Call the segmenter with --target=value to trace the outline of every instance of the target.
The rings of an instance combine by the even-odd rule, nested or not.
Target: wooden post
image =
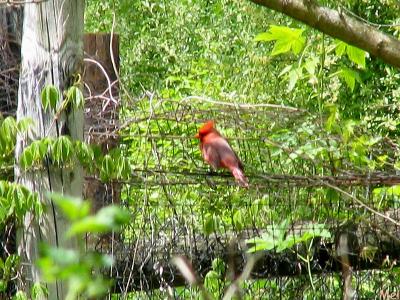
[[[20,60],[20,49],[22,29],[22,7],[14,7],[0,6],[0,49],[2,49],[0,52],[0,117],[15,116],[17,105],[17,98]],[[15,239],[16,235],[14,220],[10,217],[0,231],[0,239],[2,242],[2,247],[0,247],[0,257],[4,262],[10,254],[16,253]],[[13,170],[0,170],[0,179],[13,181]]]
[[[111,41],[111,34],[105,33],[90,33],[84,36],[85,63],[84,82],[85,86],[84,93],[86,99],[85,106],[85,141],[91,144],[100,146],[102,150],[103,154],[105,154],[117,145],[119,141],[116,131],[118,127],[119,89],[117,72],[119,72],[119,36],[114,34]],[[113,183],[105,184],[94,178],[89,177],[85,179],[84,190],[84,196],[92,201],[93,212],[98,211],[102,207],[114,203],[120,203],[120,184],[115,182]],[[88,246],[103,252],[110,250],[112,241],[116,239],[114,234],[105,234],[99,239],[95,237],[88,236]]]
[[[6,116],[10,115],[14,116],[17,108],[17,95],[20,58],[20,48],[22,29],[22,7],[9,7],[0,5],[0,87],[0,115]]]
[[[29,134],[17,136],[16,157],[17,162],[24,148],[33,141],[45,137],[56,137],[68,132],[72,139],[83,140],[83,111],[72,110],[68,112],[63,112],[54,123],[54,113],[43,110],[40,97],[41,91],[46,85],[51,84],[63,91],[71,84],[71,76],[81,71],[83,52],[83,22],[84,0],[53,0],[25,4],[23,32],[21,48],[21,68],[18,97],[17,121],[27,117],[32,119],[34,123]],[[18,234],[18,251],[22,261],[22,279],[19,288],[28,292],[33,283],[43,281],[40,272],[35,264],[38,257],[38,244],[43,241],[52,246],[74,248],[77,242],[66,242],[63,237],[68,225],[66,221],[51,201],[42,196],[46,210],[41,218],[36,218],[31,214],[27,214],[24,221],[23,228]],[[59,192],[69,195],[82,197],[83,176],[81,168],[77,166],[59,168],[48,161],[44,168],[24,172],[17,164],[15,171],[16,180],[30,189],[39,192],[41,196],[48,191]],[[66,286],[58,280],[55,284],[47,284],[49,294],[47,299],[65,299],[66,293]]]
[[[358,241],[357,232],[358,229],[356,224],[350,221],[341,226],[335,235],[335,247],[337,259],[341,266],[342,271],[341,274],[342,278],[342,282],[343,300],[349,300],[356,299],[356,291],[352,285],[353,269],[353,265],[357,258],[357,254],[360,253],[360,249]]]

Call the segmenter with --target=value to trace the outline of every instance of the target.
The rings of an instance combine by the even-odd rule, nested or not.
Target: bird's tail
[[[248,188],[247,187],[249,186],[247,177],[244,175],[243,170],[238,167],[236,167],[231,169],[232,174],[235,178],[237,182],[238,182],[240,186]]]

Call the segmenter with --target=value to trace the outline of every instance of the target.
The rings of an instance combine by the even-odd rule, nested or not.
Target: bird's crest
[[[214,128],[214,121],[210,120],[211,121],[208,121],[201,126],[199,130],[199,134],[204,135],[210,133]]]

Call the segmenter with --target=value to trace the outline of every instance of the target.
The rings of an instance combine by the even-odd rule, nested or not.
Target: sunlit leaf
[[[47,297],[48,296],[48,292],[46,288],[46,287],[41,284],[37,282],[35,283],[34,283],[31,289],[31,293],[32,299],[43,299]]]
[[[67,96],[74,109],[79,109],[84,107],[84,97],[82,92],[78,87],[74,86],[73,86],[68,89]]]
[[[277,40],[275,44],[271,53],[272,57],[273,56],[284,53],[289,52],[292,46],[288,41],[284,40]]]
[[[349,45],[348,44],[346,51],[348,56],[351,61],[355,63],[360,67],[364,69],[366,67],[366,63],[365,61],[367,53],[365,51],[353,46]]]
[[[218,227],[219,220],[217,216],[213,214],[208,213],[207,215],[206,213],[205,220],[203,226],[203,230],[206,235],[208,235],[216,231]]]
[[[33,166],[33,154],[31,148],[25,148],[20,157],[19,162],[21,168],[25,170]]]
[[[95,156],[92,146],[84,142],[80,141],[75,141],[75,154],[79,161],[84,167],[89,167],[91,170],[94,166],[94,162]]]
[[[74,150],[73,144],[71,140],[68,136],[60,136],[53,142],[52,149],[52,157],[54,161],[55,162],[59,164],[66,163],[70,160]]]
[[[52,193],[48,195],[61,209],[64,214],[72,221],[85,217],[89,214],[90,210],[90,202],[81,200],[83,199],[63,195],[55,193]]]
[[[292,91],[294,88],[298,80],[301,78],[302,74],[302,68],[297,68],[290,71],[288,77],[289,77],[289,81],[288,88],[287,87],[288,92]]]
[[[30,126],[34,124],[33,120],[30,118],[24,118],[20,120],[19,120],[17,124],[17,129],[19,133],[24,133],[28,131],[30,127]]]
[[[25,293],[26,292],[21,291],[17,291],[15,295],[13,296],[12,300],[28,300],[28,298]]]
[[[114,176],[115,164],[114,159],[109,155],[105,155],[102,161],[101,165],[100,176],[102,181],[107,181]]]
[[[254,41],[276,41],[271,54],[273,56],[291,51],[295,54],[299,54],[304,47],[306,41],[302,34],[304,30],[302,29],[293,29],[288,27],[282,26],[271,25],[268,32],[261,33],[256,36]]]
[[[57,106],[57,101],[58,103],[60,97],[58,89],[54,86],[52,85],[48,85],[42,90],[41,95],[41,99],[42,105],[44,110],[48,110],[49,108],[54,111],[56,110]]]
[[[342,56],[345,52],[347,47],[347,44],[344,42],[340,40],[336,40],[336,46],[335,51],[338,56]]]
[[[103,208],[99,210],[97,214],[93,216],[88,216],[79,221],[75,222],[71,227],[67,234],[69,236],[82,234],[87,233],[102,233],[109,232],[115,230],[119,230],[121,226],[129,222],[130,218],[130,214],[125,210],[120,207],[114,206],[109,206]]]

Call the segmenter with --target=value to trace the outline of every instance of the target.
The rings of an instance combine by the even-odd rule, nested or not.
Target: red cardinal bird
[[[243,169],[243,165],[237,155],[232,149],[227,141],[214,127],[214,121],[208,121],[202,125],[195,137],[200,140],[200,147],[204,160],[214,168],[214,169],[223,168],[229,169],[234,177],[241,187],[248,187],[248,180],[244,174]]]

